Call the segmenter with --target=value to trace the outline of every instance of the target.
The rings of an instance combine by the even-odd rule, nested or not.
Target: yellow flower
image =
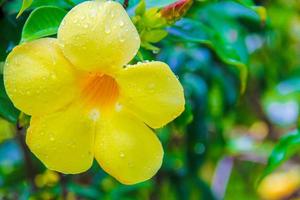
[[[160,142],[151,128],[159,128],[171,121],[183,112],[185,103],[182,86],[167,65],[161,62],[148,62],[125,66],[136,54],[140,45],[140,39],[137,31],[126,12],[120,4],[115,2],[107,2],[87,1],[73,8],[64,18],[59,28],[57,38],[45,38],[19,45],[9,54],[4,69],[4,79],[7,92],[16,107],[32,116],[26,139],[27,144],[31,150],[49,169],[69,174],[81,173],[90,168],[94,157],[105,171],[124,184],[132,184],[147,180],[155,174],[162,164],[163,150]]]

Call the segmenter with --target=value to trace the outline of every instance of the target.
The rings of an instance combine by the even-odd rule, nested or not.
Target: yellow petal
[[[169,66],[161,62],[150,62],[129,66],[116,75],[116,79],[119,85],[121,102],[143,121],[150,126],[154,128],[158,128],[173,120],[183,112],[185,103],[183,89],[180,83],[169,67]]]
[[[87,1],[76,6],[67,14],[59,28],[58,34],[58,38],[65,56],[76,66],[83,70],[94,71],[99,71],[109,73],[120,68],[131,60],[137,52],[140,45],[140,39],[136,29],[123,7],[119,3],[110,1],[106,2],[92,1]]]
[[[98,162],[105,171],[123,184],[135,184],[149,179],[155,174],[162,164],[163,150],[160,142],[155,134],[142,122],[132,115],[129,114],[123,110],[115,113],[111,116],[99,121],[96,131],[95,150],[95,156]]]
[[[4,69],[4,80],[6,91],[16,107],[28,114],[38,114],[51,112],[63,107],[73,99],[76,93],[75,80],[74,72],[71,65],[64,57],[59,47],[56,39],[49,38],[45,38],[17,46],[9,55],[6,61]]]
[[[52,114],[39,117],[32,117],[30,125],[26,137],[26,142],[32,152],[45,164],[47,168],[68,174],[80,173],[87,170],[91,166],[94,155],[93,151],[94,143],[95,123],[86,110],[80,105],[71,104],[72,105],[63,110]]]

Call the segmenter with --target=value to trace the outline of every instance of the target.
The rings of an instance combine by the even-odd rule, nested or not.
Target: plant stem
[[[26,129],[20,125],[19,121],[17,124],[17,132],[16,137],[22,149],[25,163],[26,170],[27,176],[31,184],[33,192],[34,191],[36,190],[36,186],[34,181],[35,175],[36,174],[35,171],[34,165],[33,165],[30,153],[30,151],[27,146],[25,140],[25,135]]]
[[[60,180],[61,183],[62,193],[63,199],[66,199],[68,194],[67,183],[67,179],[66,175],[65,175],[61,173],[60,174],[59,173],[60,177],[61,182]]]
[[[123,6],[126,10],[129,5],[129,0],[124,0],[123,5]]]

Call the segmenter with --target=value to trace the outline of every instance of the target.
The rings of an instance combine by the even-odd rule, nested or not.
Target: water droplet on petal
[[[119,41],[123,43],[125,40],[122,36],[119,40]]]
[[[105,33],[108,34],[111,32],[110,28],[107,24],[107,26],[105,26]]]
[[[122,151],[122,153],[120,153],[120,157],[123,158],[125,157],[125,155]]]
[[[119,23],[120,27],[123,27],[124,26],[124,22],[121,20]]]
[[[119,103],[117,103],[115,107],[115,109],[117,112],[121,111],[123,106]]]
[[[99,119],[100,113],[98,109],[95,109],[91,110],[89,117],[90,115],[90,119],[94,120],[92,121],[97,121],[98,117]]]

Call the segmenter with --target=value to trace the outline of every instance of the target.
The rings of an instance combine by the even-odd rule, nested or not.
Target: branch
[[[129,5],[129,0],[124,0],[123,5],[124,8],[127,9]]]
[[[27,177],[31,184],[33,192],[34,191],[36,190],[36,186],[34,180],[36,173],[33,163],[31,158],[30,151],[27,146],[25,140],[25,135],[26,129],[20,125],[19,121],[17,124],[17,131],[16,138],[18,141],[22,149],[25,162],[26,171]]]

